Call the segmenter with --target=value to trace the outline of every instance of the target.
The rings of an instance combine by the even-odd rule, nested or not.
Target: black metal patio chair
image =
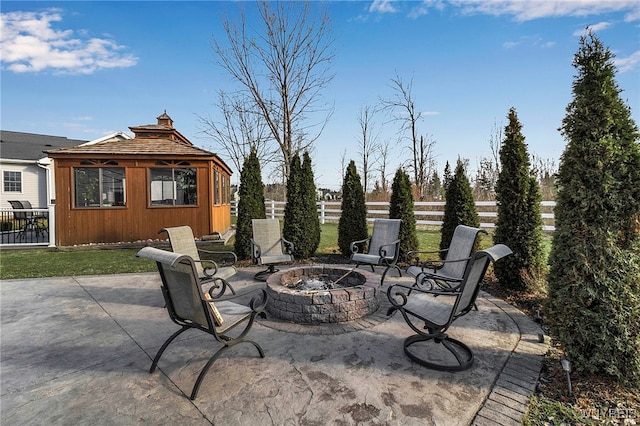
[[[427,368],[445,371],[461,371],[467,369],[472,365],[474,358],[472,350],[459,340],[449,337],[447,331],[455,320],[465,315],[472,310],[479,291],[480,286],[490,262],[495,262],[513,253],[508,247],[500,243],[490,248],[476,252],[467,263],[464,274],[457,291],[453,292],[440,289],[436,287],[428,288],[402,284],[395,284],[388,287],[387,296],[392,306],[388,309],[387,316],[399,311],[410,328],[415,333],[404,340],[404,352],[410,359]],[[446,351],[441,351],[437,345],[441,345]]]
[[[294,244],[281,236],[279,219],[252,219],[252,229],[253,235],[251,241],[251,253],[254,263],[258,265],[267,265],[266,269],[255,274],[254,279],[261,281],[266,281],[267,276],[278,271],[275,267],[276,264],[284,263],[293,261]]]
[[[350,242],[351,262],[355,263],[357,267],[361,265],[370,265],[373,272],[375,266],[384,266],[385,268],[381,278],[381,285],[383,284],[387,273],[392,268],[396,269],[400,275],[402,270],[396,264],[399,256],[400,246],[399,232],[400,232],[401,219],[375,219],[371,236],[363,240]],[[360,252],[361,248],[368,242],[368,253]]]
[[[407,275],[415,278],[416,285],[434,284],[444,290],[455,290],[458,286],[462,279],[465,271],[467,262],[470,260],[472,251],[480,234],[487,234],[487,232],[478,228],[471,227],[464,225],[458,225],[455,229],[450,243],[447,249],[436,251],[414,251],[407,253],[407,258],[415,263],[409,265],[405,271]],[[423,254],[444,254],[444,258],[421,260],[418,256]]]
[[[263,312],[267,299],[267,292],[260,288],[247,306],[230,301],[236,297],[212,300],[207,293],[203,293],[195,264],[190,256],[149,247],[145,247],[138,252],[136,256],[150,259],[156,262],[162,282],[161,288],[171,320],[182,327],[167,339],[156,354],[150,369],[150,373],[154,372],[162,355],[171,342],[182,333],[191,329],[199,330],[212,336],[223,346],[214,353],[202,369],[194,385],[189,399],[194,400],[197,396],[200,385],[213,363],[227,350],[241,343],[249,343],[257,349],[260,357],[264,358],[264,351],[257,343],[246,338],[257,315],[266,316]],[[235,329],[240,331],[233,335],[228,332]]]
[[[227,289],[233,294],[236,294],[228,279],[237,274],[237,270],[234,265],[237,261],[237,257],[234,252],[226,251],[215,251],[199,249],[196,244],[193,232],[190,226],[181,226],[177,227],[169,227],[161,229],[158,233],[166,233],[173,252],[187,255],[191,257],[194,262],[199,277],[202,285],[212,284],[208,291],[211,297],[217,298],[223,295]],[[208,257],[204,260],[202,257]]]
[[[40,235],[44,236],[44,232],[47,232],[46,226],[41,222],[47,218],[45,215],[33,212],[33,208],[30,201],[24,200],[20,201],[16,200],[10,200],[9,202],[13,209],[14,218],[18,223],[20,230],[18,234],[18,238],[25,238],[27,232],[36,232],[36,238]]]

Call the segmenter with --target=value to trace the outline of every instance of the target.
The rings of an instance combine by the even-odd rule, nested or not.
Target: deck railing
[[[54,205],[47,208],[18,209],[4,208],[0,208],[0,247],[42,246],[54,246],[55,239],[53,226],[55,218],[55,214]]]

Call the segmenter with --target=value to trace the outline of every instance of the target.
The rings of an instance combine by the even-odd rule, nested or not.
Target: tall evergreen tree
[[[500,154],[501,169],[495,186],[498,205],[498,215],[494,237],[494,242],[504,244],[511,248],[513,254],[495,265],[494,270],[501,285],[521,290],[526,288],[531,278],[539,276],[542,264],[541,249],[541,220],[539,202],[536,206],[534,201],[540,199],[540,191],[530,169],[530,161],[521,124],[518,119],[516,111],[512,106],[508,114],[508,123],[505,128]]]
[[[285,216],[283,230],[283,236],[294,244],[296,258],[309,258],[314,254],[318,247],[320,240],[320,226],[317,212],[316,195],[311,159],[308,152],[304,152],[302,166],[298,155],[294,156],[291,163],[289,180],[287,186],[287,202],[285,208]]]
[[[306,217],[305,224],[308,230],[307,232],[309,256],[313,255],[319,246],[321,237],[320,222],[318,214],[317,195],[311,157],[306,150],[303,155],[302,170],[302,197],[305,204],[305,213]]]
[[[623,102],[615,79],[614,54],[589,30],[582,38],[572,65],[578,70],[573,85],[573,99],[569,104],[560,130],[567,141],[561,160],[557,177],[558,191],[554,213],[556,226],[549,262],[547,317],[552,330],[563,346],[565,353],[578,371],[604,372],[627,384],[640,386],[640,135],[629,108]]]
[[[429,184],[430,189],[429,194],[433,199],[437,200],[442,197],[442,183],[437,171],[438,170],[434,170],[431,178]]]
[[[252,219],[260,219],[266,217],[265,209],[264,190],[264,185],[261,178],[261,170],[259,161],[255,149],[252,149],[244,162],[240,177],[239,197],[234,250],[237,256],[241,259],[247,259],[251,257]]]
[[[289,175],[286,188],[286,203],[284,213],[283,237],[294,244],[295,251],[294,256],[299,258],[304,257],[301,252],[305,251],[303,247],[304,243],[303,238],[304,229],[301,219],[304,214],[304,207],[302,203],[302,170],[299,156],[297,154],[292,156],[289,166]]]
[[[402,220],[399,234],[400,244],[400,258],[404,259],[409,251],[417,250],[418,244],[416,229],[416,222],[414,212],[414,203],[412,187],[408,174],[402,168],[398,168],[395,175],[392,185],[392,192],[390,200],[389,214],[389,218]]]
[[[458,160],[453,176],[446,189],[446,200],[445,209],[441,231],[441,236],[440,249],[443,250],[448,248],[456,226],[461,224],[474,227],[479,227],[480,222],[477,212],[470,183],[466,175],[463,162]]]
[[[445,196],[446,195],[446,191],[452,179],[453,179],[449,162],[447,161],[445,165],[443,177],[442,188],[444,192]]]
[[[351,160],[345,173],[342,188],[342,193],[341,214],[338,226],[338,243],[340,250],[343,255],[350,255],[350,243],[354,241],[366,239],[368,236],[368,231],[366,219],[367,212],[366,208],[364,192],[359,175],[356,168],[355,162]]]

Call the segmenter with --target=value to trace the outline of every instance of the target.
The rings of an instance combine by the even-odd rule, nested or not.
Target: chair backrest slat
[[[260,248],[262,257],[283,255],[282,247],[280,225],[279,220],[275,219],[252,219],[253,239]]]
[[[388,246],[389,244],[397,240],[399,235],[401,219],[375,219],[370,243],[368,253],[374,255],[378,255],[380,248],[384,246],[384,249],[387,251],[386,256],[391,258],[395,256],[395,245]]]
[[[481,284],[487,269],[491,261],[496,261],[512,253],[512,252],[506,245],[498,244],[490,248],[476,252],[472,257],[470,261],[466,263],[466,267],[463,280],[459,289],[461,293],[455,309],[454,316],[458,315],[462,312],[469,310],[475,302]]]
[[[448,261],[461,259],[465,259],[470,257],[478,235],[481,230],[477,228],[470,227],[465,225],[458,225],[455,229],[448,249],[444,260]],[[444,264],[440,272],[443,275],[453,277],[463,277],[465,270],[466,262],[450,262]]]
[[[23,211],[16,211],[17,208],[17,210],[21,210],[25,208],[22,203],[21,201],[13,200],[11,201],[9,201],[9,202],[14,210],[13,212],[14,214],[14,218],[17,220],[22,220],[27,219],[27,212]]]
[[[159,232],[166,232],[173,252],[190,256],[193,260],[200,260],[198,251],[193,232],[190,226],[180,226],[178,227],[164,228]],[[199,262],[195,262],[195,265],[198,276],[202,276],[204,273],[202,264]]]

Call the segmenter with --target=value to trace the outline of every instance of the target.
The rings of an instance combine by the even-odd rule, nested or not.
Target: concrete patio
[[[115,275],[6,280],[0,286],[1,337],[0,372],[1,376],[0,423],[10,425],[54,424],[133,425],[137,424],[222,425],[468,425],[519,425],[530,393],[535,389],[547,344],[539,342],[540,327],[523,313],[482,291],[477,303],[479,309],[456,321],[449,334],[469,344],[476,356],[475,364],[467,371],[451,373],[428,370],[410,361],[403,353],[402,342],[411,332],[399,314],[386,318],[386,296],[380,292],[381,309],[369,317],[348,323],[327,325],[297,325],[270,318],[257,320],[249,336],[263,347],[267,357],[261,360],[250,345],[236,346],[215,363],[205,379],[195,402],[188,399],[197,374],[219,345],[212,337],[191,330],[169,346],[159,363],[159,371],[148,373],[153,355],[168,336],[178,329],[164,310],[158,273]],[[257,268],[245,268],[231,280],[235,288],[242,291],[264,285],[252,279]]]

